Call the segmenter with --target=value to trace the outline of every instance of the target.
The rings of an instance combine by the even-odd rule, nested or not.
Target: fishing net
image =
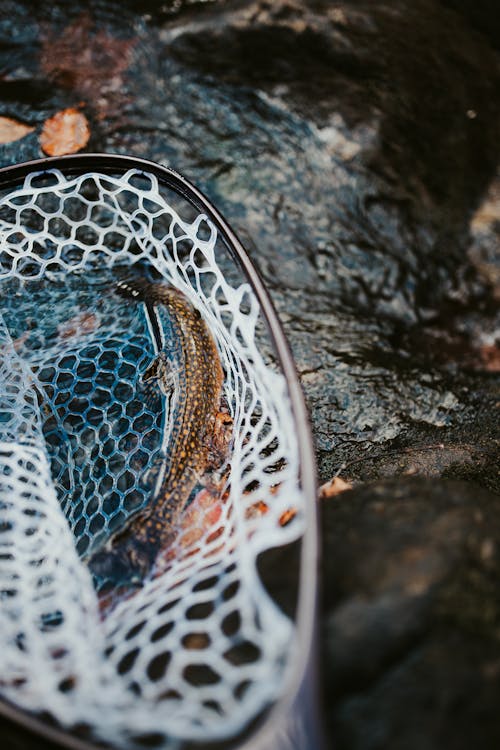
[[[27,177],[22,185],[3,192],[0,207],[0,694],[6,699],[84,736],[122,746],[180,747],[186,742],[234,737],[283,694],[292,665],[296,632],[293,608],[278,602],[257,563],[268,549],[292,547],[304,535],[304,499],[299,480],[297,440],[285,378],[273,361],[256,296],[228,253],[214,224],[150,175],[133,170],[120,174],[87,173],[69,177],[54,169]],[[176,287],[202,315],[214,337],[225,375],[220,409],[228,415],[227,457],[217,471],[217,488],[198,485],[176,523],[174,537],[151,575],[132,591],[106,601],[86,562],[118,530],[151,500],[167,457],[173,416],[167,397],[160,391],[146,398],[142,374],[157,352],[144,304],[116,294],[117,279],[141,277]]]

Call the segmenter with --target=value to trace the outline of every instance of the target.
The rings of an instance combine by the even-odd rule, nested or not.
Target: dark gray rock
[[[500,725],[497,720],[500,695],[500,600],[497,583],[500,572],[500,497],[469,483],[409,479],[368,484],[323,502],[323,538],[324,674],[328,692],[325,711],[336,750],[467,748],[495,748],[500,741]]]

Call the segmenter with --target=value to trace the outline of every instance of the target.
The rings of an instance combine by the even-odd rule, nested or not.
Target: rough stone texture
[[[325,508],[324,565],[328,718],[339,748],[366,750],[376,748],[499,747],[495,706],[500,704],[497,605],[498,500],[477,485],[499,493],[500,393],[499,235],[500,217],[500,28],[496,0],[274,0],[82,2],[0,1],[0,112],[37,128],[18,142],[0,147],[1,165],[41,156],[39,136],[44,120],[64,108],[80,106],[92,125],[88,150],[131,153],[174,166],[202,187],[232,223],[260,267],[284,323],[311,410],[321,479],[327,480],[345,464],[342,476],[355,482],[377,482],[333,498]],[[473,480],[471,486],[442,484],[441,478]],[[430,483],[415,482],[415,474],[434,478]]]
[[[196,181],[228,216],[252,252],[270,288],[291,342],[311,409],[322,479],[377,445],[392,451],[411,445],[448,441],[465,442],[463,433],[478,408],[490,413],[498,399],[490,374],[498,362],[496,335],[498,317],[491,285],[491,251],[474,251],[469,238],[469,222],[497,169],[500,75],[498,52],[471,26],[470,13],[480,25],[482,16],[467,3],[397,2],[235,2],[124,3],[102,2],[43,5],[4,1],[0,33],[0,57],[5,71],[0,86],[0,112],[38,126],[54,111],[83,102],[93,133],[88,149],[133,153],[173,165]],[[0,150],[2,163],[40,156],[37,134]]]
[[[498,496],[469,483],[408,479],[404,483],[392,481],[369,484],[325,501],[323,508],[324,572],[324,671],[328,692],[326,716],[337,750],[414,749],[493,747],[499,746],[498,700],[500,692],[500,600],[497,589],[500,572],[500,521]]]

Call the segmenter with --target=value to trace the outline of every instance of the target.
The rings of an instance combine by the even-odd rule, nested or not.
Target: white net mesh
[[[0,203],[0,346],[0,694],[27,710],[47,713],[66,728],[85,727],[91,737],[125,746],[145,744],[173,747],[186,740],[211,740],[234,736],[284,692],[296,626],[267,592],[257,569],[258,553],[299,540],[304,530],[304,501],[299,483],[296,436],[284,376],[264,360],[255,342],[260,322],[258,304],[249,284],[227,280],[235,270],[210,219],[185,208],[185,220],[153,176],[131,171],[119,177],[93,173],[68,178],[56,170],[26,178],[24,185],[6,193]],[[108,591],[105,598],[85,563],[136,511],[150,504],[161,466],[166,464],[173,413],[160,390],[146,399],[141,375],[156,353],[144,305],[116,295],[116,279],[125,272],[131,276],[147,274],[180,290],[202,315],[214,337],[224,372],[222,407],[232,418],[230,451],[215,481],[197,485],[176,523],[172,540],[142,584],[119,597]]]

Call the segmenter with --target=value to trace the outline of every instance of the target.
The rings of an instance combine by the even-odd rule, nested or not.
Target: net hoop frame
[[[310,421],[290,347],[287,341],[273,303],[259,272],[232,228],[207,197],[186,178],[173,169],[139,157],[116,154],[89,153],[39,159],[0,168],[0,190],[13,188],[29,175],[40,176],[46,171],[56,169],[66,176],[88,172],[119,173],[133,169],[156,177],[159,183],[179,194],[196,209],[206,214],[216,227],[224,244],[252,287],[258,302],[287,385],[293,418],[297,433],[300,480],[305,501],[305,529],[301,541],[301,551],[296,622],[298,653],[291,655],[290,679],[285,693],[256,724],[250,736],[234,746],[241,750],[258,750],[273,746],[273,738],[276,728],[286,725],[287,713],[304,711],[304,705],[315,712],[316,677],[315,646],[317,595],[318,538],[317,479]],[[76,737],[65,730],[52,727],[0,696],[0,717],[31,735],[68,750],[95,750],[96,745]],[[309,723],[316,724],[315,717],[309,717]]]

